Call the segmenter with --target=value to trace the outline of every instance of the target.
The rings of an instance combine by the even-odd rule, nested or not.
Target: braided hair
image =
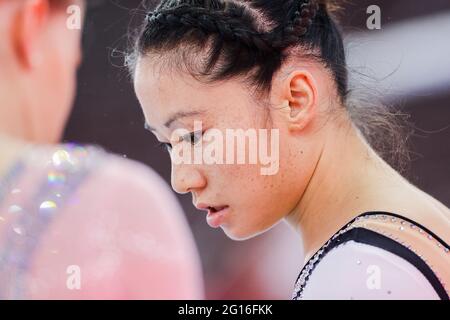
[[[210,82],[225,80],[240,76],[249,81],[250,86],[256,87],[256,92],[269,93],[274,75],[289,56],[290,49],[301,47],[303,52],[315,53],[312,56],[329,68],[334,78],[339,96],[343,102],[347,94],[347,75],[343,42],[340,31],[328,11],[327,1],[322,0],[161,0],[154,10],[148,12],[135,43],[134,57],[151,53],[158,53],[167,57],[170,53],[174,53],[172,62],[182,62],[195,79]]]

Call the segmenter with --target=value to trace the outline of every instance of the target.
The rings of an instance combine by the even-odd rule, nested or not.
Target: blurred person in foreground
[[[0,150],[0,299],[199,299],[203,297],[202,279],[199,258],[192,236],[180,207],[162,179],[143,165],[109,154],[95,147],[70,144],[58,145],[75,93],[76,71],[81,61],[81,28],[73,29],[67,27],[69,5],[83,15],[86,5],[84,1],[38,0],[0,0]]]

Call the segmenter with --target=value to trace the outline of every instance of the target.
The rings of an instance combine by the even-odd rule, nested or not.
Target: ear
[[[282,88],[283,96],[286,106],[284,114],[288,123],[289,129],[294,131],[301,130],[307,126],[316,114],[317,88],[313,77],[307,70],[295,70],[283,81]]]
[[[20,64],[24,69],[31,70],[42,63],[44,52],[46,49],[44,39],[45,28],[48,24],[50,11],[49,0],[24,0],[24,3],[19,6],[18,13],[15,19],[14,26],[14,33],[13,38],[16,56]]]

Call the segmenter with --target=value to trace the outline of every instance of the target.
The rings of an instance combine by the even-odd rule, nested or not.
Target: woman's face
[[[148,125],[159,141],[172,144],[171,158],[172,166],[171,184],[174,190],[179,193],[191,192],[193,204],[197,206],[227,207],[207,222],[214,227],[220,226],[229,237],[236,240],[249,238],[270,228],[288,214],[297,204],[306,186],[306,182],[312,171],[311,161],[302,149],[300,139],[291,133],[285,120],[281,101],[275,101],[271,108],[258,104],[252,100],[246,87],[236,80],[230,80],[212,85],[205,85],[187,75],[176,72],[167,72],[152,65],[149,57],[141,57],[137,62],[134,81],[135,89]],[[240,164],[236,161],[232,164],[208,164],[203,161],[196,163],[174,162],[174,152],[177,147],[187,146],[193,150],[201,142],[204,149],[212,140],[205,141],[205,137],[215,129],[226,137],[226,129],[236,129],[251,130],[260,133],[259,129],[279,129],[279,139],[274,140],[268,135],[268,148],[264,151],[258,148],[258,152],[264,152],[279,165],[263,163],[258,154],[256,164],[249,162],[250,143],[243,147],[246,155],[244,164]],[[179,141],[182,134],[175,134],[180,128],[192,132],[199,128],[194,128],[194,121],[201,121],[204,139],[198,134]],[[224,154],[230,150],[239,151],[236,143],[234,148],[225,142],[223,148]],[[181,115],[166,128],[165,123],[176,114]],[[262,174],[261,168],[265,168],[272,167],[271,174]],[[305,170],[299,170],[303,160]],[[279,147],[279,151],[273,142],[277,140]],[[257,138],[258,145],[262,138]]]

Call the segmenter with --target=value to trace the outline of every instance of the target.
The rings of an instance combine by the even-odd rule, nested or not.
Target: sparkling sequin
[[[55,152],[52,157],[52,162],[54,166],[58,167],[72,164],[70,154],[65,150],[59,150]]]
[[[66,178],[64,174],[56,171],[50,171],[48,174],[48,182],[52,184],[61,184],[65,182],[66,180]]]
[[[55,202],[51,201],[45,201],[43,202],[42,202],[39,208],[41,213],[47,214],[51,214],[52,213],[57,209],[57,205]]]
[[[8,210],[8,212],[13,214],[22,212],[23,210],[20,206],[16,205],[11,205]]]
[[[17,226],[15,226],[14,228],[13,226],[13,231],[19,235],[22,235],[23,233],[23,229],[21,227]]]

